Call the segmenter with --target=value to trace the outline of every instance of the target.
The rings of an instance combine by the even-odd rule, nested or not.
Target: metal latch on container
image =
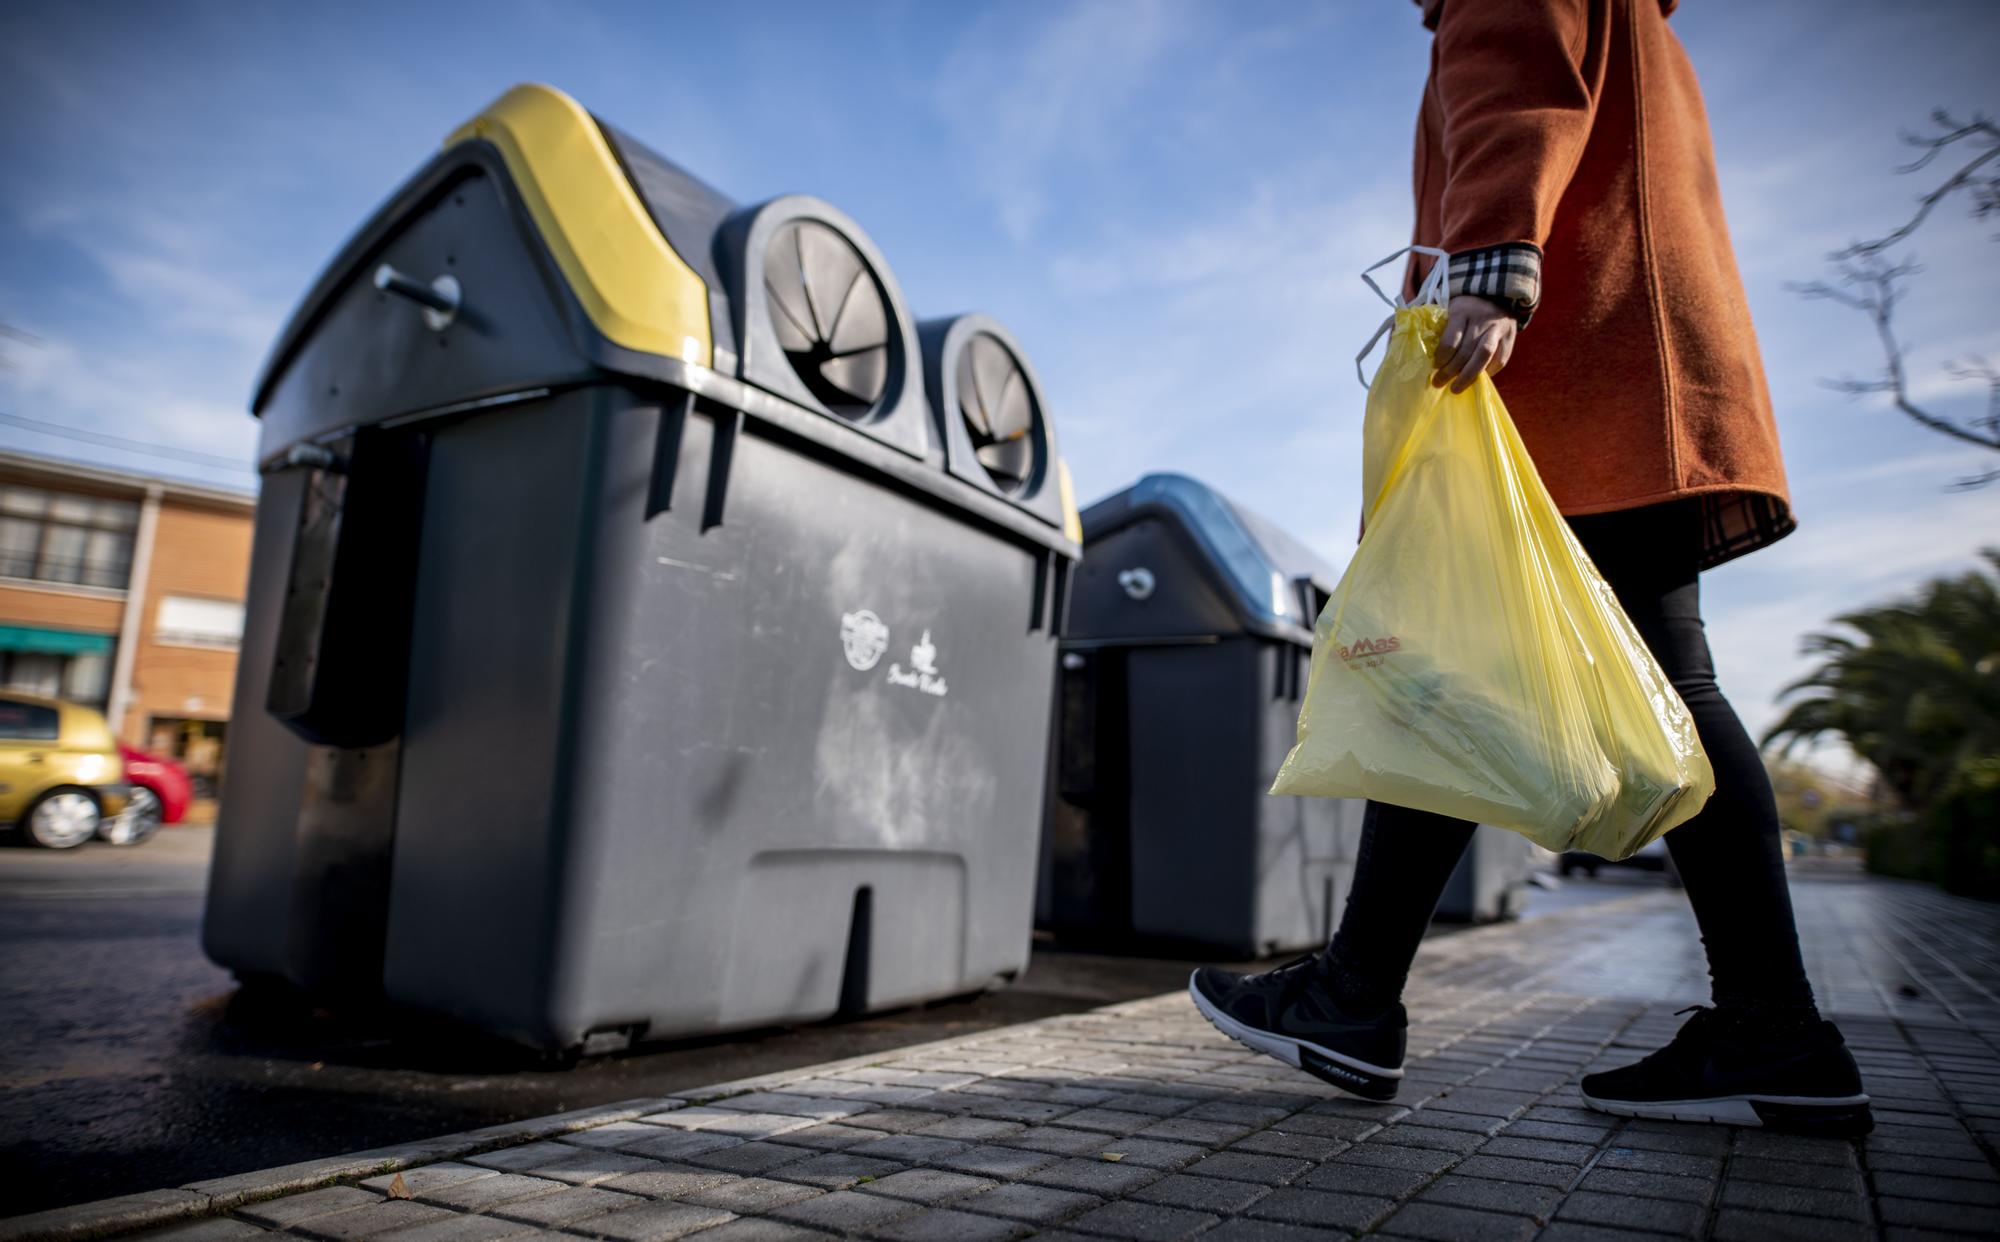
[[[304,443],[291,446],[285,454],[276,464],[275,469],[307,468],[333,474],[346,474],[349,463],[348,459],[322,444]]]
[[[394,294],[417,303],[424,308],[424,321],[432,331],[441,331],[454,322],[461,304],[461,287],[456,278],[448,274],[439,276],[428,285],[400,271],[390,264],[384,262],[375,270],[372,283],[380,291]]]
[[[1138,566],[1121,571],[1117,576],[1117,581],[1128,597],[1135,601],[1144,601],[1150,598],[1155,590],[1156,582],[1153,572],[1144,566]]]

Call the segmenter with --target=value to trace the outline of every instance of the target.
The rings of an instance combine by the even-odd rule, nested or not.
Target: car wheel
[[[103,818],[98,802],[90,794],[78,789],[58,789],[45,794],[30,807],[23,820],[28,839],[38,847],[60,850],[80,846],[97,834]]]
[[[108,843],[122,846],[142,843],[155,833],[163,823],[163,809],[161,801],[155,792],[145,786],[134,786],[125,811],[104,820],[98,834]]]

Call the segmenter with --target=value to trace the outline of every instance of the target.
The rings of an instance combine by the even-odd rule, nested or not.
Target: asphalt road
[[[390,1017],[255,1004],[200,953],[198,936],[211,830],[176,826],[140,847],[122,850],[95,844],[60,855],[0,844],[0,1145],[0,1217],[59,1206],[791,1068],[1150,995],[1182,986],[1190,962],[1094,955],[1038,946],[1030,968],[1015,985],[994,994],[844,1022],[661,1045],[563,1070],[537,1066],[509,1048],[470,1041],[461,1032],[416,1028]],[[1533,894],[1529,916],[1657,886],[1658,876],[1626,875]]]

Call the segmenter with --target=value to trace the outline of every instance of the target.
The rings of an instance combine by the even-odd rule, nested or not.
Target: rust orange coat
[[[1556,502],[1565,514],[1599,513],[1698,496],[1705,518],[1707,566],[1787,534],[1794,525],[1767,386],[1723,214],[1708,123],[1695,74],[1667,19],[1675,0],[1419,0],[1436,38],[1415,141],[1416,241],[1452,252],[1452,289],[1502,295],[1530,318],[1497,385]]]

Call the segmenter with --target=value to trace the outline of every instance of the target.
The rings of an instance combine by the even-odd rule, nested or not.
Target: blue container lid
[[[1325,560],[1263,516],[1236,503],[1202,482],[1178,473],[1155,473],[1144,476],[1132,486],[1092,505],[1081,514],[1086,545],[1097,536],[1127,523],[1140,509],[1159,509],[1174,514],[1231,585],[1246,616],[1269,625],[1311,628],[1316,621],[1298,584],[1308,582],[1323,596],[1331,594],[1340,575]]]

